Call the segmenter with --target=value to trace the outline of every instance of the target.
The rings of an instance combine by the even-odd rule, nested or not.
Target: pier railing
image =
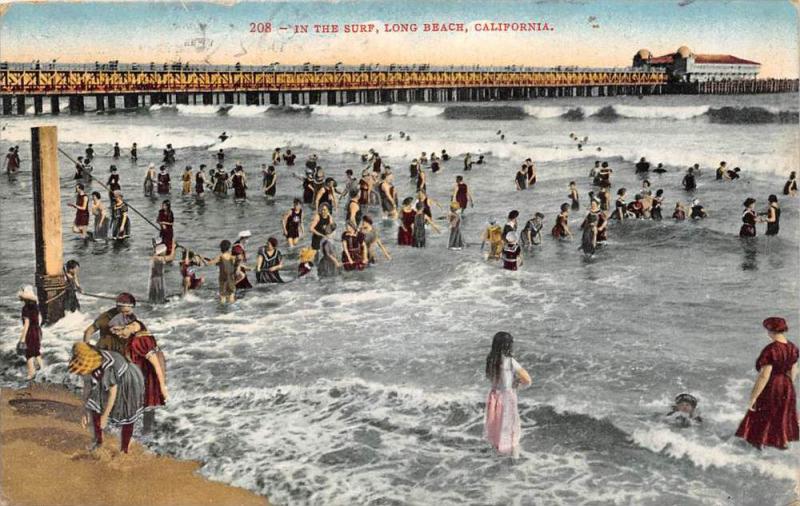
[[[0,94],[19,94],[28,95],[122,93],[147,93],[281,91],[389,90],[425,88],[512,87],[626,85],[657,85],[666,83],[666,74],[662,71],[604,68],[595,69],[506,67],[474,68],[419,67],[409,68],[376,67],[367,69],[355,67],[288,67],[284,66],[262,67],[220,67],[140,68],[131,64],[110,69],[88,65],[63,65],[50,69],[45,65],[37,69],[22,64],[7,64],[4,70],[0,65]]]

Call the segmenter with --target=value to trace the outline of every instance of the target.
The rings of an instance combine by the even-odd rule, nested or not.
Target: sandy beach
[[[201,466],[199,462],[181,461],[155,455],[134,442],[129,455],[120,456],[118,439],[113,436],[108,438],[103,448],[92,453],[86,451],[91,442],[91,434],[80,426],[81,407],[79,399],[63,387],[37,385],[20,390],[2,389],[0,396],[0,446],[2,450],[2,490],[0,494],[0,504],[17,506],[30,505],[43,506],[70,505],[200,505],[204,504],[245,506],[254,505],[267,506],[268,500],[245,490],[206,480],[196,472]]]

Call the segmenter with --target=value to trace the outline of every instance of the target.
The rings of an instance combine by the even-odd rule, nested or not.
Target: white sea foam
[[[707,113],[710,107],[706,106],[634,106],[617,104],[612,107],[618,115],[629,118],[638,119],[664,119],[685,120],[701,116]]]
[[[720,441],[713,445],[705,444],[696,439],[687,431],[678,432],[666,427],[638,429],[633,432],[633,440],[638,444],[655,452],[664,453],[676,458],[688,458],[696,465],[704,469],[713,466],[721,469],[730,468],[737,468],[761,473],[778,479],[793,481],[797,479],[797,468],[789,464],[792,456],[788,454],[781,463],[774,460],[766,460],[735,445],[730,441],[726,442]]]

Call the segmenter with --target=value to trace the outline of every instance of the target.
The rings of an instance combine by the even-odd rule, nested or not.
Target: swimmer
[[[656,221],[660,221],[663,219],[662,214],[663,196],[664,190],[659,188],[653,198],[650,213],[650,218]]]
[[[650,163],[646,161],[645,157],[641,157],[639,162],[635,165],[635,172],[638,174],[645,173],[649,171],[650,169]]]
[[[684,428],[688,427],[694,424],[702,423],[702,418],[699,413],[698,407],[698,399],[693,395],[686,393],[682,393],[676,396],[670,412],[666,416],[666,420],[669,424]]]
[[[707,213],[702,205],[698,199],[693,199],[690,214],[690,218],[694,220],[703,219],[707,217]]]
[[[796,196],[798,192],[798,186],[796,178],[796,172],[792,171],[789,176],[789,178],[785,184],[783,190],[783,194],[792,197]]]
[[[686,214],[685,209],[682,203],[678,202],[675,207],[674,211],[673,216],[672,216],[675,221],[684,221],[686,218]]]
[[[518,223],[519,210],[513,210],[508,213],[507,222],[503,228],[501,237],[504,242],[506,241],[506,237],[509,232],[516,232]]]
[[[612,219],[616,219],[620,221],[624,221],[628,216],[627,208],[627,204],[625,199],[626,193],[626,188],[620,188],[617,193],[617,198],[615,202],[615,209],[612,213],[610,217]]]
[[[741,170],[739,167],[735,167],[733,170],[729,170],[725,173],[724,178],[727,180],[731,180],[729,181],[735,180],[740,178],[739,174]]]
[[[693,192],[697,187],[694,172],[694,168],[690,167],[687,172],[682,181],[683,186],[685,191],[689,192]]]
[[[219,137],[220,142],[224,142],[229,137],[224,130],[219,136],[218,139]]]
[[[594,167],[590,170],[589,177],[593,179],[599,174],[601,167],[601,162],[598,160],[594,162]]]
[[[667,170],[663,167],[663,163],[659,163],[655,169],[653,169],[653,172],[657,174],[662,174],[667,172]]]
[[[724,176],[728,169],[727,170],[727,165],[725,161],[721,161],[719,166],[716,171],[716,180],[721,180],[725,177]]]

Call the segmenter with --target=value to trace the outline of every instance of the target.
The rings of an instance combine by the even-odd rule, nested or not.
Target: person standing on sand
[[[499,332],[494,335],[490,352],[486,357],[485,373],[486,377],[491,383],[491,388],[487,396],[484,423],[484,436],[498,453],[502,455],[511,455],[513,459],[519,457],[521,432],[521,424],[518,408],[518,401],[517,390],[519,385],[528,386],[532,383],[532,379],[526,370],[513,358],[513,337],[508,332]]]
[[[788,326],[785,320],[779,317],[771,317],[763,320],[763,326],[772,342],[763,349],[754,366],[759,373],[749,399],[748,410],[735,435],[743,439],[760,450],[764,445],[782,449],[788,449],[788,443],[800,440],[796,396],[794,385],[798,372],[798,347],[787,339],[784,333],[788,331]]]
[[[135,424],[143,414],[144,386],[144,378],[140,369],[132,364],[120,353],[106,350],[99,350],[82,341],[74,344],[68,367],[70,373],[85,377],[82,399],[86,410],[81,420],[82,427],[86,427],[91,420],[94,430],[95,443],[91,450],[99,448],[103,442],[103,431],[110,424],[121,426],[121,452],[127,453]]]
[[[41,337],[40,316],[38,306],[38,300],[31,285],[25,285],[19,291],[17,295],[19,299],[23,304],[21,312],[22,328],[17,348],[18,353],[22,353],[23,349],[28,373],[26,378],[28,381],[33,380],[36,374],[36,365],[38,365],[39,369],[43,369],[44,365],[41,355]]]

